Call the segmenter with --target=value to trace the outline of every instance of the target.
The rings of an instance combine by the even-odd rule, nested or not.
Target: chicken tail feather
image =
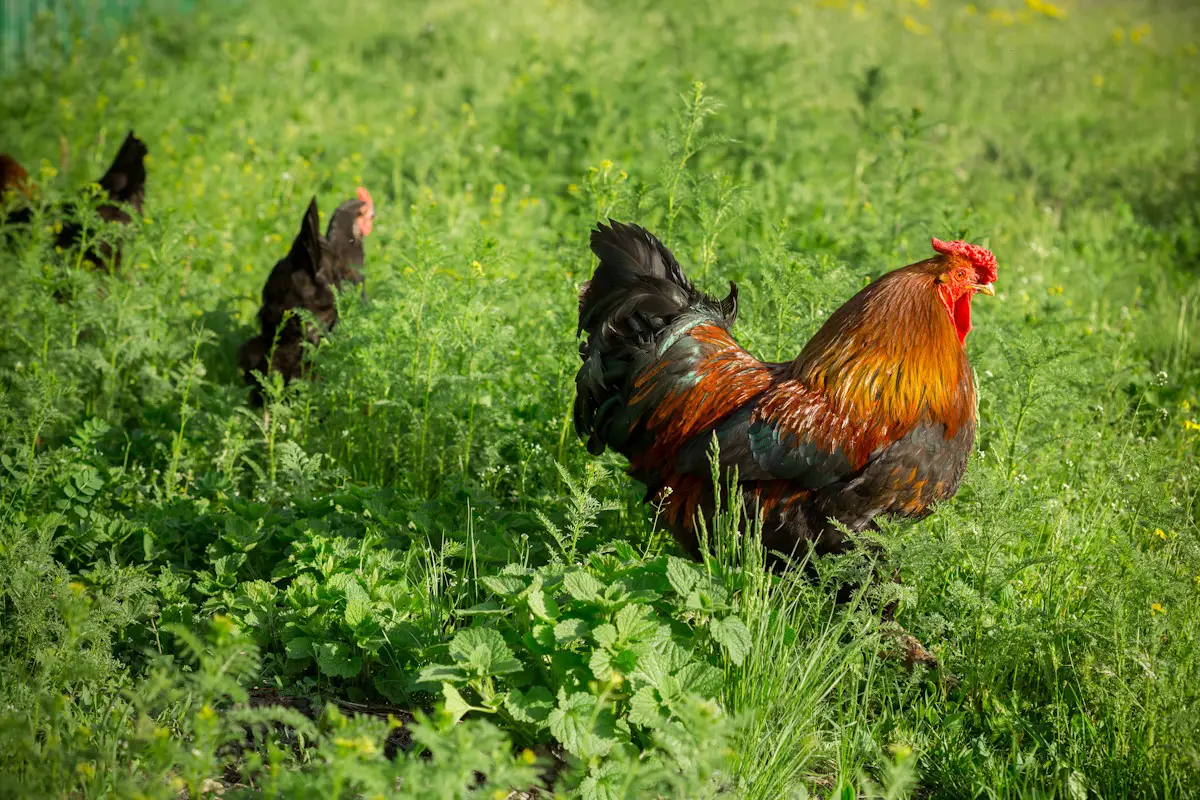
[[[651,357],[664,330],[686,317],[713,322],[726,328],[733,324],[737,307],[737,289],[732,283],[729,296],[720,302],[696,289],[670,251],[653,235],[639,226],[611,221],[609,225],[599,224],[591,234],[591,249],[600,261],[592,278],[583,284],[579,298],[578,333],[587,332],[587,338],[579,347],[583,363],[577,375],[574,421],[578,436],[586,438],[589,451],[597,455],[628,432],[622,430],[621,397],[646,359]]]
[[[107,172],[98,182],[112,200],[129,204],[141,214],[145,188],[146,174],[145,158],[148,153],[147,146],[130,131],[127,135]]]
[[[319,215],[316,197],[312,197],[304,215],[299,233],[293,242],[288,258],[293,267],[299,267],[309,273],[315,283],[319,280],[318,271],[321,265],[321,237],[319,225]]]

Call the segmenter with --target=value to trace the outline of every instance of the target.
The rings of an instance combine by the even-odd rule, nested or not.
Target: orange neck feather
[[[923,418],[946,424],[948,438],[974,416],[975,390],[964,347],[937,291],[935,281],[939,257],[888,273],[867,286],[837,310],[813,337],[790,367],[790,375],[825,396],[828,402],[854,426],[872,429],[869,438],[881,442],[902,435]]]

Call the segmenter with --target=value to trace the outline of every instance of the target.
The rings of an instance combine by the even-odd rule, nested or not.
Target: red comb
[[[369,235],[372,231],[375,212],[374,204],[370,194],[365,187],[359,186],[356,190],[356,196],[359,201],[363,203],[363,207],[359,210],[356,224],[359,231],[363,237]]]
[[[371,216],[374,216],[374,206],[373,201],[369,192],[365,187],[359,186],[356,191],[357,198],[366,205],[368,212]]]
[[[990,251],[985,248],[967,243],[961,240],[947,242],[931,236],[932,247],[935,251],[947,255],[956,255],[964,257],[971,262],[977,273],[977,279],[984,283],[993,283],[997,278],[997,265],[995,257]]]

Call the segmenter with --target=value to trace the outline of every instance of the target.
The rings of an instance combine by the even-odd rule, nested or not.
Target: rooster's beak
[[[988,283],[986,284],[971,284],[970,288],[979,293],[985,294],[993,297],[995,294],[994,288],[992,283]]]

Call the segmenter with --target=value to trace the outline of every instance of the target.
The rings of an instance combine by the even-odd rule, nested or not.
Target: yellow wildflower
[[[905,29],[914,34],[920,36],[928,35],[930,31],[929,27],[917,21],[911,17],[906,16],[903,21]]]
[[[1114,44],[1121,45],[1125,39],[1125,32],[1123,28],[1119,27],[1115,27],[1112,32],[1112,37]]]
[[[531,749],[527,748],[521,752],[521,758],[526,764],[531,765],[535,763],[536,759],[535,753]]]
[[[1182,424],[1185,430],[1194,431],[1200,431],[1200,424],[1193,420],[1184,420]]]
[[[1103,76],[1098,73],[1093,75],[1092,80],[1093,85],[1097,88],[1101,88],[1104,84],[1104,80]]]
[[[1056,19],[1062,19],[1067,16],[1066,11],[1047,0],[1026,0],[1026,6],[1032,11]]]
[[[1015,18],[1012,12],[1005,9],[993,8],[988,13],[989,20],[1005,26],[1010,26],[1014,24]]]
[[[1134,45],[1139,44],[1141,40],[1149,36],[1152,30],[1151,25],[1144,23],[1130,30],[1129,36],[1130,40]]]
[[[578,193],[579,189],[578,185],[574,183],[568,184],[567,190],[569,194],[574,194]]]
[[[1154,536],[1156,536],[1165,541],[1167,537],[1164,531],[1160,528],[1156,528],[1153,533]]]
[[[1052,296],[1058,296],[1062,295],[1064,290],[1061,285],[1055,285],[1048,288],[1048,293]]]
[[[603,159],[600,164],[601,169],[607,170],[611,169],[612,165],[612,161],[607,159]]]
[[[1155,613],[1165,614],[1166,610],[1161,604],[1156,602],[1151,604],[1151,608],[1152,614]]]

